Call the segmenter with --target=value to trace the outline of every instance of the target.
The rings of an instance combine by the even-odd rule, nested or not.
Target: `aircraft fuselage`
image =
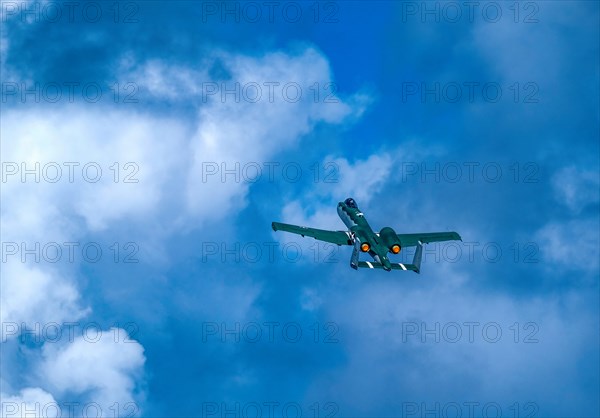
[[[384,269],[388,271],[391,270],[391,264],[387,255],[389,249],[378,234],[373,231],[363,214],[352,200],[350,206],[347,202],[339,202],[337,208],[338,214],[342,221],[348,228],[353,237],[360,245],[361,251],[369,253],[376,262],[381,263]],[[362,246],[367,243],[369,247],[366,252]]]

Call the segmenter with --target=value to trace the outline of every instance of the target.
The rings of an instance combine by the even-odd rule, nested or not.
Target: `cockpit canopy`
[[[357,208],[356,202],[351,198],[347,198],[345,201],[345,203],[348,207],[353,208]]]

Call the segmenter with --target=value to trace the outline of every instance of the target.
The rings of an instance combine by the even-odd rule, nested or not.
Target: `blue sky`
[[[122,2],[40,3],[3,1],[1,18],[2,256],[1,308],[2,336],[0,390],[3,416],[86,416],[190,417],[253,416],[417,417],[424,416],[599,416],[599,356],[599,17],[598,2],[289,2]],[[398,233],[455,230],[464,242],[427,246],[421,273],[351,270],[349,250],[270,230],[272,220],[340,231],[336,203],[352,195],[375,230],[391,225]],[[399,258],[410,262],[413,249],[404,249]]]

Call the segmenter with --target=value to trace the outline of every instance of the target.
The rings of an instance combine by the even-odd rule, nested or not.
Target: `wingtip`
[[[276,224],[275,222],[272,222],[271,226],[272,226],[273,231],[277,231]]]

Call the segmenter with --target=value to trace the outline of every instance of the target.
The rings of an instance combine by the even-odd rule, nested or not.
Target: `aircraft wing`
[[[276,222],[272,222],[272,227],[275,232],[279,230],[306,236],[312,237],[318,240],[340,245],[352,245],[352,240],[350,234],[344,231],[331,231],[318,229],[299,226]]]
[[[431,232],[429,233],[421,233],[401,234],[397,234],[397,235],[402,247],[406,247],[417,246],[419,242],[424,243],[439,242],[443,241],[460,240],[462,241],[462,239],[458,233],[454,232]]]

